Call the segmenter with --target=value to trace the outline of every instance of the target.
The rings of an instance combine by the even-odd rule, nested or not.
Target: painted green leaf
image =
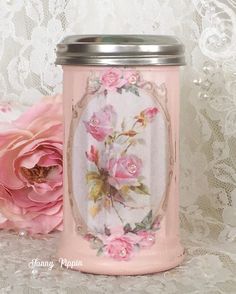
[[[90,247],[93,249],[98,249],[102,248],[103,244],[103,243],[99,238],[95,238],[92,242],[91,240]]]
[[[87,182],[99,179],[100,178],[100,174],[94,171],[89,171],[91,172],[87,172],[86,177]]]
[[[125,233],[131,232],[132,230],[132,229],[129,223],[128,223],[123,227],[125,228],[123,228]]]
[[[130,87],[129,90],[131,92],[137,96],[140,96],[138,90],[138,88],[136,87]]]
[[[149,212],[144,218],[141,222],[142,224],[147,225],[151,225],[152,221],[152,210],[149,211]]]
[[[117,88],[117,92],[120,94],[122,94],[122,86],[121,88]]]
[[[124,88],[127,93],[130,89],[132,87],[128,84],[127,83],[124,87]]]
[[[128,185],[124,185],[120,190],[121,194],[123,195],[121,196],[126,196],[130,191],[130,187]]]
[[[94,201],[95,203],[98,200],[101,195],[101,193],[103,186],[103,181],[101,180],[96,180],[94,183],[94,184],[90,192],[90,195],[89,195]]]
[[[135,225],[134,232],[138,232],[137,231],[146,229],[146,228],[145,224],[141,223],[135,223]]]
[[[131,186],[130,189],[135,192],[139,194],[146,195],[150,195],[148,189],[148,187],[142,183],[138,186]]]
[[[97,252],[96,255],[99,256],[103,253],[103,247],[100,247]]]
[[[141,183],[139,187],[138,185],[138,189],[141,191],[142,191],[143,194],[149,195],[149,191],[147,186],[145,184]]]
[[[133,231],[134,232],[136,232],[140,230],[150,230],[152,226],[152,210],[149,211],[149,212],[143,219],[140,223],[135,223],[135,227]]]

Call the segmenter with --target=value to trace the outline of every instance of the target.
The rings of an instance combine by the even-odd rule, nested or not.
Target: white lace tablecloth
[[[184,235],[184,243],[187,253],[184,263],[177,268],[166,272],[157,274],[140,276],[109,276],[86,274],[66,269],[60,266],[55,257],[55,252],[59,235],[58,233],[36,239],[28,237],[21,237],[12,233],[0,232],[0,294],[28,293],[32,294],[43,293],[69,293],[84,294],[89,293],[93,294],[100,293],[155,293],[182,293],[209,293],[213,294],[222,293],[236,293],[236,255],[229,244],[215,244],[205,240],[194,242],[186,239]],[[49,261],[53,262],[54,266],[51,271],[46,267],[37,267],[33,269],[29,268],[29,263],[36,258],[41,261]]]

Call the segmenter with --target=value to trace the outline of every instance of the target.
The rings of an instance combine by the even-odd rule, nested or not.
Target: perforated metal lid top
[[[184,46],[178,39],[172,36],[160,35],[74,35],[65,38],[62,42],[57,45],[57,57],[56,64],[67,65],[127,65],[131,66],[140,65],[185,65],[184,50]]]

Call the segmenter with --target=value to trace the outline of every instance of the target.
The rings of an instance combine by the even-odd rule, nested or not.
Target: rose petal
[[[42,156],[46,154],[44,150],[35,150],[34,152],[29,155],[27,153],[24,157],[20,158],[18,165],[25,168],[30,169],[34,167],[39,161]],[[19,157],[18,158],[19,160]]]
[[[56,95],[48,102],[48,104],[46,99],[42,102],[36,104],[32,107],[27,110],[22,116],[15,121],[15,124],[20,128],[25,128],[25,126],[28,126],[28,129],[36,127],[38,130],[38,126],[41,119],[49,118],[49,122],[51,122],[55,124],[56,119],[60,120],[62,116],[62,111],[61,104],[59,103],[51,103],[52,99],[55,100],[60,98],[62,101],[61,95]],[[53,113],[54,119],[52,120],[50,119]]]
[[[1,157],[0,158],[0,166],[5,168],[1,168],[0,175],[0,183],[5,186],[14,189],[21,189],[24,185],[24,184],[16,175],[13,163],[13,159],[16,158],[17,158],[18,152],[17,150],[6,152],[8,153]]]
[[[41,203],[47,203],[49,202],[58,200],[62,195],[62,187],[58,187],[60,188],[57,188],[52,191],[47,191],[46,193],[42,194],[34,193],[36,192],[34,190],[30,190],[32,191],[28,193],[28,198],[32,201],[33,201]]]

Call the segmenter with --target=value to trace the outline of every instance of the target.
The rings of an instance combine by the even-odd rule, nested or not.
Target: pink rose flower
[[[159,111],[156,107],[150,107],[140,112],[141,113],[137,116],[134,117],[137,119],[137,122],[141,123],[143,127],[144,125],[144,128],[147,124],[148,123],[152,122]]]
[[[138,72],[132,71],[126,71],[124,75],[125,80],[130,84],[135,84],[140,80],[140,76]]]
[[[103,72],[100,82],[101,82],[105,89],[112,91],[114,91],[118,88],[122,87],[126,82],[126,80],[122,78],[122,71],[116,68],[109,68]]]
[[[138,179],[137,179],[140,175],[141,174],[142,162],[137,156],[133,155],[124,155],[117,159],[113,158],[109,160],[108,165],[108,171],[110,176],[108,180],[110,184],[118,189],[120,189],[121,186],[126,185],[134,185],[132,186],[138,185]]]
[[[114,259],[120,261],[124,261],[128,260],[132,257],[134,249],[134,241],[128,236],[123,235],[119,236],[109,236],[105,242],[105,254]]]
[[[99,111],[98,112],[94,112],[92,116],[89,121],[84,121],[85,126],[87,131],[88,132],[98,141],[102,141],[109,135],[113,132],[113,125],[115,124],[116,118],[116,114],[112,105],[107,105],[104,107]]]
[[[150,122],[152,121],[158,112],[158,109],[155,107],[148,107],[150,108],[146,108],[142,113],[147,121]]]
[[[2,168],[0,175],[0,185],[1,189],[0,198],[0,214],[7,219],[0,224],[0,228],[11,229],[24,229],[31,233],[48,233],[54,230],[62,230],[62,140],[63,136],[61,96],[47,97],[40,103],[34,106],[21,115],[18,119],[10,123],[1,124],[2,130],[0,133],[0,164]]]
[[[98,151],[94,145],[91,145],[90,150],[89,152],[86,152],[86,156],[88,160],[95,163],[96,164],[97,164],[99,159],[99,155]]]
[[[139,242],[137,243],[139,244],[141,248],[148,248],[152,246],[155,242],[155,233],[149,231],[141,230],[142,231],[138,231],[137,234],[140,238]]]

